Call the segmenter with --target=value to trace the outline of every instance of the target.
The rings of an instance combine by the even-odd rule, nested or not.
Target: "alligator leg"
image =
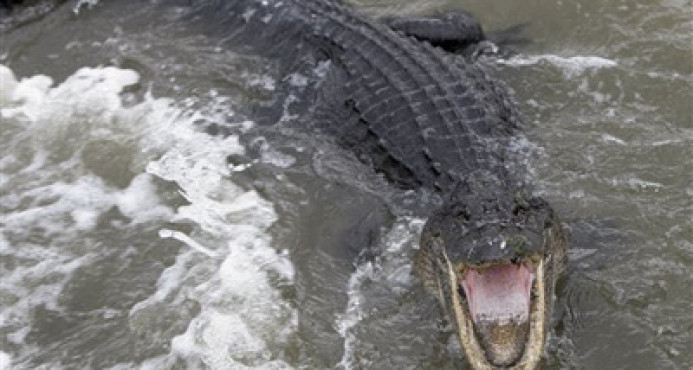
[[[393,17],[380,19],[387,25],[394,30],[441,48],[449,52],[464,55],[473,61],[481,56],[495,56],[508,57],[517,53],[515,47],[530,42],[520,34],[528,24],[518,24],[503,30],[485,33],[479,21],[470,14],[462,12],[451,12],[436,16],[426,17]]]
[[[401,18],[395,17],[382,19],[389,27],[406,35],[414,37],[419,40],[426,41],[447,51],[455,53],[462,53],[469,47],[479,43],[486,39],[481,25],[478,20],[471,15],[463,12],[452,12],[437,16],[427,17],[421,17]]]

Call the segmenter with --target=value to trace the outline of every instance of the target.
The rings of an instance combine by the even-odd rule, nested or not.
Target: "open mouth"
[[[518,364],[524,356],[532,329],[533,291],[537,278],[536,269],[529,259],[518,263],[499,263],[481,267],[473,266],[464,266],[458,292],[465,304],[461,302],[465,316],[469,323],[479,347],[488,363],[498,367],[509,367]]]

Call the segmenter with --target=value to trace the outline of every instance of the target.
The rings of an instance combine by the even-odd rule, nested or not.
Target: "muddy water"
[[[274,369],[283,368],[448,369],[465,367],[463,358],[436,305],[410,277],[410,258],[432,197],[426,194],[399,192],[334,145],[293,129],[289,110],[278,128],[258,135],[244,114],[251,103],[268,100],[280,84],[267,61],[215,46],[215,41],[174,22],[186,9],[143,1],[64,2],[52,11],[1,35],[0,210],[0,368],[151,368]],[[534,177],[541,192],[556,207],[572,237],[567,275],[560,281],[551,337],[542,366],[548,369],[686,369],[692,367],[693,189],[693,6],[690,1],[438,1],[359,1],[355,3],[373,16],[419,14],[460,7],[475,13],[490,30],[528,21],[527,35],[533,40],[516,57],[499,62],[499,73],[514,89],[526,121]],[[304,87],[305,76],[292,76],[296,92]]]

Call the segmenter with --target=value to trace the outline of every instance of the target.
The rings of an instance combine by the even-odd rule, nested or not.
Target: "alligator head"
[[[565,254],[565,241],[560,223],[548,204],[540,198],[529,197],[521,191],[485,184],[463,184],[454,191],[440,210],[431,216],[425,226],[415,264],[415,269],[426,287],[437,295],[457,330],[462,347],[470,364],[477,369],[506,368],[534,368],[541,357],[549,321],[555,280]]]

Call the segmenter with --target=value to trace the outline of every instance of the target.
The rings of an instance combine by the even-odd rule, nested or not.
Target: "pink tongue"
[[[502,264],[482,269],[470,269],[462,283],[463,288],[467,297],[471,314],[475,324],[484,321],[493,321],[499,324],[506,324],[510,322],[524,322],[529,318],[530,295],[534,274],[525,265]]]

